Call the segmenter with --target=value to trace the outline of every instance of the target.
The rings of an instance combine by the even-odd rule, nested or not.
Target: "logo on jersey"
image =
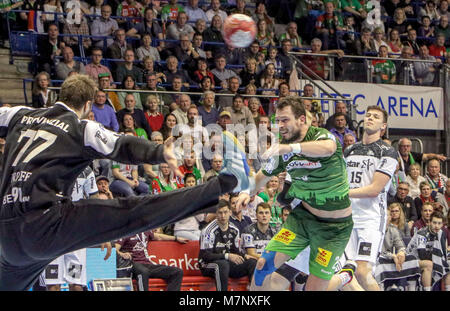
[[[367,170],[371,169],[369,168],[374,165],[373,161],[372,161],[369,159],[365,160],[363,160],[362,163],[361,167],[362,169],[366,168]]]
[[[359,247],[358,254],[359,255],[361,255],[370,256],[371,252],[371,250],[372,244],[367,242],[361,242]]]
[[[351,160],[347,162],[346,165],[348,167],[359,167],[360,163],[355,161],[351,161]]]
[[[386,166],[387,161],[386,157],[385,159],[384,157],[382,160],[379,168],[381,169],[384,168],[385,164]]]
[[[418,240],[418,245],[422,245],[422,246],[426,245],[428,240],[427,239],[425,236],[421,235],[419,235]]]
[[[219,248],[223,248],[230,249],[232,244],[231,241],[227,241],[226,243],[218,242],[217,241],[216,247]]]
[[[325,267],[327,267],[329,264],[333,253],[331,251],[325,250],[321,248],[318,248],[318,252],[316,258],[315,257],[315,262]]]
[[[274,240],[278,241],[287,245],[288,245],[295,239],[296,235],[296,234],[289,230],[284,228],[282,228],[279,232],[274,238]]]
[[[242,235],[244,243],[248,244],[252,242],[253,238],[252,235],[248,234],[244,234]]]
[[[313,162],[306,160],[296,160],[289,163],[286,168],[287,171],[290,171],[297,168],[314,169],[316,169],[322,167],[321,163],[319,162]]]
[[[291,152],[287,154],[283,154],[282,157],[284,162],[287,162],[293,155],[294,157],[294,153],[292,152]]]
[[[271,158],[267,163],[265,166],[265,171],[269,174],[271,174],[276,167],[278,166],[278,162],[276,158]]]
[[[335,259],[335,263],[332,268],[335,273],[339,272],[342,268],[343,267],[340,261],[341,256],[337,256]]]
[[[107,144],[108,140],[105,136],[102,136],[102,134],[100,130],[98,130],[95,135],[96,139],[97,138],[105,144]]]
[[[58,279],[58,265],[56,264],[51,264],[49,265],[48,265],[45,271],[45,279]]]

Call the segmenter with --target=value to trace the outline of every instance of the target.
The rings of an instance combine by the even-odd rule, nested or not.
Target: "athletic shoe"
[[[339,272],[338,274],[340,275],[345,273],[346,274],[348,275],[348,278],[346,278],[346,282],[342,285],[342,287],[351,282],[353,278],[357,267],[357,263],[355,261],[349,260],[348,260],[343,267]]]
[[[385,291],[403,291],[401,287],[399,287],[395,284],[392,285],[388,287],[387,287]]]
[[[223,168],[220,173],[223,174],[232,175],[236,177],[238,181],[237,186],[233,190],[233,192],[240,192],[244,190],[253,190],[252,187],[254,187],[254,178],[250,178],[250,169],[247,162],[244,148],[242,146],[237,139],[229,131],[224,131],[222,135],[223,143]]]

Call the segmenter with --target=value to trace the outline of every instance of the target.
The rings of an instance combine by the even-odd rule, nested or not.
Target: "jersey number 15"
[[[360,183],[361,181],[361,177],[363,172],[359,171],[355,172],[354,170],[352,173],[351,171],[351,178],[350,183]]]

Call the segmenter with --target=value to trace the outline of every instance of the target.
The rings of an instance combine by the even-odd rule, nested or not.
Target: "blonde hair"
[[[393,15],[394,20],[396,19],[396,15],[395,13],[400,12],[401,12],[401,20],[402,22],[406,20],[406,14],[403,8],[396,8],[394,12],[394,17]]]
[[[424,202],[422,206],[422,212],[425,206],[431,206],[434,212],[434,208],[433,203],[429,202]]]
[[[149,55],[145,56],[142,60],[143,65],[147,60],[151,60],[153,62],[155,61],[153,57]]]
[[[419,175],[421,175],[422,174],[421,165],[417,163],[414,163],[410,165],[408,169],[408,173],[410,176],[411,170],[411,168],[415,167],[419,169]]]
[[[62,102],[77,110],[81,109],[88,101],[93,101],[97,88],[95,83],[88,75],[82,74],[77,74],[69,77],[65,80],[61,87],[59,98]]]
[[[267,191],[269,189],[269,185],[274,177],[275,178],[276,178],[279,183],[279,177],[276,175],[272,176],[271,176],[270,180],[267,182],[264,188],[264,191]],[[278,193],[278,188],[277,191]]]
[[[250,58],[247,58],[245,62],[246,64],[253,63],[256,65],[257,63],[256,59],[252,57],[248,57]]]
[[[41,90],[42,90],[40,86],[39,87],[39,82],[40,76],[45,75],[48,80],[49,83],[48,86],[51,86],[51,78],[48,72],[42,71],[35,76],[33,85],[32,92],[34,95],[38,95]]]
[[[256,93],[257,88],[255,84],[251,83],[249,83],[245,88],[245,93],[247,94],[251,87],[252,88],[255,90]]]
[[[148,105],[152,99],[153,99],[157,101],[157,102],[159,106],[160,102],[159,98],[155,95],[149,95],[146,100],[146,104]]]
[[[149,110],[150,108],[150,101],[152,100],[156,100],[156,101],[158,105],[158,111],[160,107],[160,98],[159,100],[158,96],[151,94],[153,95],[149,95],[146,99],[145,104],[145,109]]]
[[[388,211],[390,212],[392,208],[397,207],[399,208],[399,216],[398,225],[392,223],[392,218],[391,220],[391,224],[395,225],[399,229],[402,231],[404,229],[406,222],[405,214],[404,213],[402,207],[400,203],[395,202],[395,203],[390,204],[388,207]]]

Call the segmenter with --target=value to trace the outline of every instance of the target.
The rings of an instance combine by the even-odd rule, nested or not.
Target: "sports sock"
[[[339,273],[338,276],[341,281],[341,285],[337,288],[340,289],[350,282],[352,279],[352,277],[349,272],[343,271]]]

